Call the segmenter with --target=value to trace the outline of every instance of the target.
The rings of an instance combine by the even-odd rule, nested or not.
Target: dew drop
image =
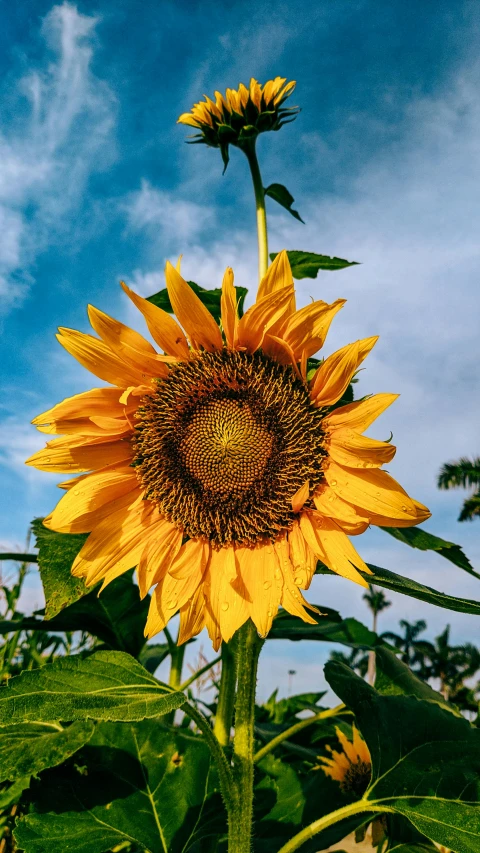
[[[406,512],[407,511],[407,507],[404,505],[402,505],[402,511]]]
[[[300,575],[299,575],[294,578],[295,585],[299,586],[302,584],[303,580],[302,576]]]
[[[332,486],[336,486],[337,484],[337,480],[333,479],[332,478],[331,484]]]
[[[74,489],[73,492],[74,495],[78,496],[80,493],[78,489]]]
[[[263,588],[266,590],[270,589],[271,585],[271,582],[269,581],[265,581],[263,584]]]
[[[175,599],[173,599],[168,602],[167,603],[167,608],[170,609],[174,609],[177,605],[177,600]]]
[[[333,502],[334,500],[334,496],[332,495],[330,495],[328,499],[329,502]]]
[[[273,614],[272,615],[272,610],[268,610],[267,613],[268,618],[271,618]]]
[[[276,579],[280,579],[281,577],[281,572],[279,568],[275,569],[274,575]]]
[[[229,606],[228,602],[223,602],[221,606],[222,611],[226,612],[229,608]]]

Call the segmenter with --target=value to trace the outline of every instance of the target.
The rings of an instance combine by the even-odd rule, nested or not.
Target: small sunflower
[[[91,586],[103,580],[103,586],[135,565],[142,597],[155,586],[145,633],[150,637],[163,629],[173,615],[180,612],[180,643],[197,634],[206,626],[216,649],[250,618],[265,637],[280,606],[308,622],[314,622],[301,591],[310,585],[318,559],[335,572],[366,587],[369,570],[349,539],[371,525],[412,526],[430,516],[427,509],[415,501],[380,467],[396,453],[393,445],[362,436],[364,431],[397,397],[386,393],[333,409],[378,338],[372,337],[352,343],[326,358],[307,381],[307,360],[323,346],[330,323],[345,301],[315,302],[297,311],[292,275],[286,251],[279,254],[261,282],[255,304],[239,318],[232,270],[227,268],[222,285],[221,328],[177,270],[167,263],[167,288],[176,319],[123,285],[123,289],[144,317],[152,338],[163,352],[159,354],[144,337],[90,305],[88,312],[96,337],[62,327],[57,340],[86,368],[110,385],[72,396],[32,421],[42,433],[61,434],[26,462],[44,471],[79,474],[60,486],[67,492],[43,524],[58,532],[91,533],[71,568]]]
[[[327,745],[327,749],[331,754],[331,758],[324,756],[319,757],[321,764],[318,769],[322,769],[324,773],[340,783],[340,787],[344,793],[361,797],[365,792],[371,779],[371,759],[369,749],[353,723],[352,730],[352,742],[337,726],[335,730],[343,751],[337,752]]]
[[[215,91],[215,101],[205,95],[205,100],[194,104],[190,113],[184,113],[178,118],[178,122],[198,129],[200,133],[189,141],[205,144],[220,149],[226,167],[228,160],[228,145],[232,144],[241,148],[251,143],[260,133],[279,129],[286,123],[294,120],[299,111],[299,107],[285,107],[284,102],[292,93],[296,85],[294,81],[287,82],[286,78],[278,77],[262,86],[253,77],[248,88],[242,82],[237,90],[227,89],[225,95]]]

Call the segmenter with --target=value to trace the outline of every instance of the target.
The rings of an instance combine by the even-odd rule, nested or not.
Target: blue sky
[[[54,341],[58,324],[87,330],[86,307],[88,301],[141,328],[117,286],[122,277],[145,296],[163,287],[164,260],[183,254],[183,273],[204,286],[218,286],[225,266],[233,265],[239,285],[254,286],[256,265],[253,203],[244,157],[235,150],[225,177],[217,151],[184,144],[186,129],[176,125],[176,117],[204,94],[256,77],[262,81],[279,74],[298,81],[293,101],[303,108],[295,124],[260,138],[259,149],[265,182],[286,182],[307,225],[300,225],[272,203],[270,213],[271,248],[309,249],[361,261],[361,266],[299,282],[300,300],[348,298],[348,305],[336,319],[326,350],[374,333],[382,336],[361,377],[361,392],[392,391],[402,395],[371,432],[379,438],[392,432],[399,451],[389,469],[415,497],[432,507],[428,529],[463,545],[470,558],[480,567],[479,525],[456,523],[462,493],[438,493],[434,479],[443,460],[478,452],[478,338],[479,298],[478,177],[480,170],[479,42],[480,8],[477,2],[318,2],[312,12],[304,3],[194,2],[88,2],[72,5],[33,0],[28,4],[1,4],[0,63],[0,303],[2,387],[0,410],[0,465],[4,508],[0,528],[2,547],[22,547],[30,518],[47,513],[58,498],[55,477],[25,468],[22,460],[44,443],[28,421],[57,400],[91,386],[90,378]],[[479,598],[480,584],[437,556],[413,551],[375,531],[362,537],[359,548],[366,559],[454,594]],[[297,645],[272,644],[264,659],[264,689],[277,682],[285,690],[287,669],[296,669],[298,690],[316,683],[323,652],[302,645],[302,666]],[[450,620],[455,642],[478,638],[478,621],[394,596],[394,605],[383,617],[381,628],[392,627],[398,618],[427,618],[432,634]],[[340,579],[315,579],[311,600],[337,607],[344,614],[364,613],[360,590]],[[37,579],[31,576],[27,605],[42,604]]]

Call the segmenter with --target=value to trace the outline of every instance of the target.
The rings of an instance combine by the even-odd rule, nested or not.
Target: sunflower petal
[[[64,328],[60,328],[60,333],[56,336],[61,345],[83,366],[92,373],[103,380],[119,387],[124,388],[129,385],[138,385],[144,381],[141,373],[130,367],[121,359],[103,342],[90,335]]]
[[[182,544],[182,532],[164,519],[164,524],[159,528],[156,538],[148,543],[143,552],[137,567],[137,575],[141,598],[145,597],[152,586],[164,577],[178,553]]]
[[[146,627],[147,636],[152,636],[162,630],[171,618],[188,600],[192,598],[201,582],[206,567],[209,547],[203,540],[189,540],[182,547],[174,560],[171,568],[158,584],[152,596]],[[177,572],[174,577],[171,571],[176,568]]]
[[[188,343],[183,332],[175,319],[162,309],[137,294],[121,281],[122,289],[142,314],[146,322],[150,333],[155,341],[165,353],[182,359],[188,359],[189,355]]]
[[[339,299],[330,305],[322,301],[318,301],[301,309],[289,318],[283,330],[282,335],[285,340],[291,347],[298,361],[303,351],[308,359],[323,347],[329,328],[334,317],[347,301],[343,299]]]
[[[286,315],[293,290],[293,286],[288,286],[272,293],[259,300],[247,310],[238,323],[235,344],[236,349],[244,349],[249,352],[255,352],[262,344],[266,334],[270,331],[274,333],[278,324]]]
[[[318,610],[307,602],[300,591],[299,586],[295,582],[294,568],[290,560],[288,543],[285,537],[275,541],[274,547],[276,554],[280,573],[283,578],[281,604],[284,609],[291,614],[299,617],[305,622],[309,624],[316,624],[316,620],[309,614],[305,608],[308,608],[318,613]]]
[[[288,534],[289,556],[293,571],[294,578],[301,577],[301,588],[307,590],[315,573],[317,561],[317,559],[307,544],[301,532],[298,520],[294,522]]]
[[[230,546],[219,550],[211,549],[208,571],[208,579],[206,585],[206,593],[209,606],[213,612],[220,627],[223,642],[228,642],[235,633],[248,619],[250,615],[250,598],[241,576],[237,576],[232,580],[228,579],[230,572],[226,565],[235,559],[234,548]]]
[[[379,337],[371,337],[346,346],[329,356],[318,368],[311,382],[311,400],[318,407],[328,406],[338,401],[342,396],[358,367],[371,350],[377,341]]]
[[[156,353],[154,349],[143,337],[89,304],[88,309],[89,318],[93,328],[100,336],[110,349],[126,362],[129,366],[138,371],[144,380],[150,377],[164,377],[168,375],[168,367],[165,361],[165,357]],[[137,336],[141,340],[140,348],[131,342],[137,340]]]
[[[354,566],[371,575],[371,572],[355,549],[350,541],[334,520],[325,518],[314,512],[303,513],[300,520],[301,530],[308,544],[320,560],[329,568],[336,573],[363,586],[368,588],[368,584]]]
[[[236,293],[236,289],[233,283],[234,279],[232,268],[228,267],[223,278],[221,300],[221,320],[227,344],[232,349],[234,344],[237,322],[238,324],[238,315]]]
[[[66,492],[48,518],[44,520],[44,525],[59,532],[78,533],[90,532],[101,519],[103,507],[107,505],[107,514],[113,511],[112,503],[129,493],[131,504],[137,495],[132,493],[139,493],[139,484],[133,469],[127,466],[119,466],[106,472],[99,472],[89,475],[76,487]]]
[[[287,287],[292,288],[292,292],[288,308],[286,312],[289,315],[295,312],[295,307],[294,282],[290,264],[286,250],[282,250],[277,255],[259,284],[256,300],[257,303],[266,297],[278,291],[282,291]]]
[[[50,409],[34,418],[31,423],[38,426],[62,420],[84,419],[96,415],[104,415],[114,418],[123,416],[125,407],[119,401],[120,391],[116,388],[97,388],[67,398]]]
[[[373,422],[382,413],[400,396],[395,394],[380,393],[361,401],[355,402],[338,408],[324,418],[325,429],[329,430],[345,428],[354,429],[360,432],[364,432]]]
[[[185,330],[194,348],[202,347],[208,351],[215,351],[223,349],[223,342],[219,327],[210,313],[188,284],[169,262],[166,264],[166,274],[167,288],[174,313]]]
[[[396,452],[396,447],[388,442],[383,442],[364,436],[353,430],[344,428],[332,431],[326,443],[330,456],[334,461],[347,467],[360,468],[377,468],[392,460]]]
[[[71,446],[66,443],[59,446],[49,446],[37,452],[27,459],[25,464],[47,472],[62,473],[80,473],[104,467],[111,464],[124,462],[131,459],[133,454],[130,442],[118,440],[110,443],[93,444],[82,446]]]
[[[308,499],[310,491],[310,482],[308,479],[297,491],[292,497],[291,502],[292,509],[294,513],[299,513]]]
[[[250,615],[259,633],[263,637],[268,634],[274,617],[277,613],[281,600],[283,583],[278,571],[278,563],[272,545],[262,543],[253,548],[240,547],[235,549],[239,565],[239,572],[249,596],[250,602]]]
[[[417,516],[417,510],[412,500],[401,486],[389,475],[384,471],[376,469],[360,470],[348,469],[330,460],[324,471],[327,482],[335,492],[344,500],[370,513],[374,513],[394,519],[415,520]]]
[[[202,581],[191,599],[184,605],[180,609],[180,623],[177,644],[180,645],[197,635],[205,627],[205,620],[206,608],[204,598],[204,591],[205,583]]]
[[[346,522],[352,524],[356,524],[360,522],[369,522],[370,514],[343,500],[336,493],[326,482],[314,493],[313,500],[316,508],[322,515],[334,519],[341,527]]]

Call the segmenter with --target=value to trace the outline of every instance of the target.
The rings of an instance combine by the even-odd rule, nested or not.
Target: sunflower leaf
[[[70,534],[56,533],[44,527],[42,519],[38,518],[32,522],[32,527],[36,540],[36,546],[39,550],[38,557],[38,563],[46,601],[45,618],[50,619],[60,612],[63,608],[84,596],[89,591],[83,579],[73,577],[70,570],[74,559],[86,540],[87,536],[83,534]]]
[[[480,578],[480,574],[475,571],[467,557],[460,546],[432,534],[422,528],[417,527],[407,528],[384,527],[380,528],[395,538],[409,545],[414,548],[425,551],[430,550],[437,552],[443,557],[473,576]]]
[[[50,724],[39,722],[32,722],[0,727],[0,781],[8,780],[14,781],[25,776],[35,775],[46,769],[60,764],[86,744],[92,736],[95,727],[93,722],[87,720],[74,722],[71,726],[63,728],[58,724]]]
[[[323,270],[330,271],[343,269],[354,265],[358,265],[358,262],[351,262],[335,257],[296,250],[287,251],[287,253],[292,270],[293,277],[297,279],[310,278],[317,278],[319,270]],[[271,253],[269,258],[273,261],[278,253]]]
[[[98,720],[131,721],[160,716],[180,707],[186,700],[184,693],[176,692],[157,680],[129,655],[121,652],[99,651],[87,657],[73,656],[58,659],[38,670],[28,671],[10,679],[6,685],[0,689],[0,725],[35,721],[46,722],[60,720],[68,721],[91,719]]]
[[[432,588],[423,585],[409,578],[404,577],[388,570],[371,564],[367,564],[373,573],[365,576],[369,584],[386,588],[442,608],[455,611],[480,615],[480,602],[473,600],[461,598],[442,593]],[[317,573],[335,575],[332,571],[322,564],[317,562]]]
[[[264,189],[264,194],[274,200],[291,214],[294,218],[303,223],[305,223],[298,212],[291,207],[295,199],[284,185],[277,183],[273,183]]]
[[[376,672],[375,687],[377,691],[383,695],[412,695],[424,700],[436,702],[451,712],[455,713],[455,709],[445,700],[443,696],[417,677],[408,666],[404,663],[392,652],[388,649],[380,647],[376,650]]]
[[[165,729],[155,721],[146,720],[136,724],[100,723],[88,745],[75,755],[75,760],[44,773],[39,781],[32,785],[31,794],[34,810],[19,820],[15,832],[16,844],[27,853],[64,853],[68,850],[77,853],[102,853],[128,841],[134,850],[182,853],[202,836],[202,820],[209,775],[209,751],[204,741],[192,735]]]
[[[204,289],[194,282],[190,281],[188,283],[194,292],[209,311],[217,322],[220,320],[221,312],[220,306],[221,296],[221,288],[211,289]],[[160,308],[169,313],[174,313],[172,308],[167,289],[165,288],[147,298],[148,301]],[[238,308],[240,317],[243,312],[243,305],[247,292],[247,288],[241,287],[236,287],[236,294],[238,302]]]
[[[461,853],[480,853],[480,732],[461,716],[456,716],[433,702],[421,700],[413,696],[382,696],[346,666],[337,662],[329,662],[324,669],[327,681],[343,702],[355,713],[358,726],[369,747],[372,760],[372,779],[363,799],[378,810],[384,808],[402,814],[420,831],[433,841]]]
[[[379,637],[360,622],[354,618],[343,619],[337,612],[324,607],[318,606],[320,611],[325,615],[313,616],[317,621],[316,625],[301,622],[297,617],[291,615],[285,611],[281,611],[274,620],[270,631],[267,639],[313,640],[332,642],[337,642],[352,648],[367,649],[374,648],[384,643]]]

